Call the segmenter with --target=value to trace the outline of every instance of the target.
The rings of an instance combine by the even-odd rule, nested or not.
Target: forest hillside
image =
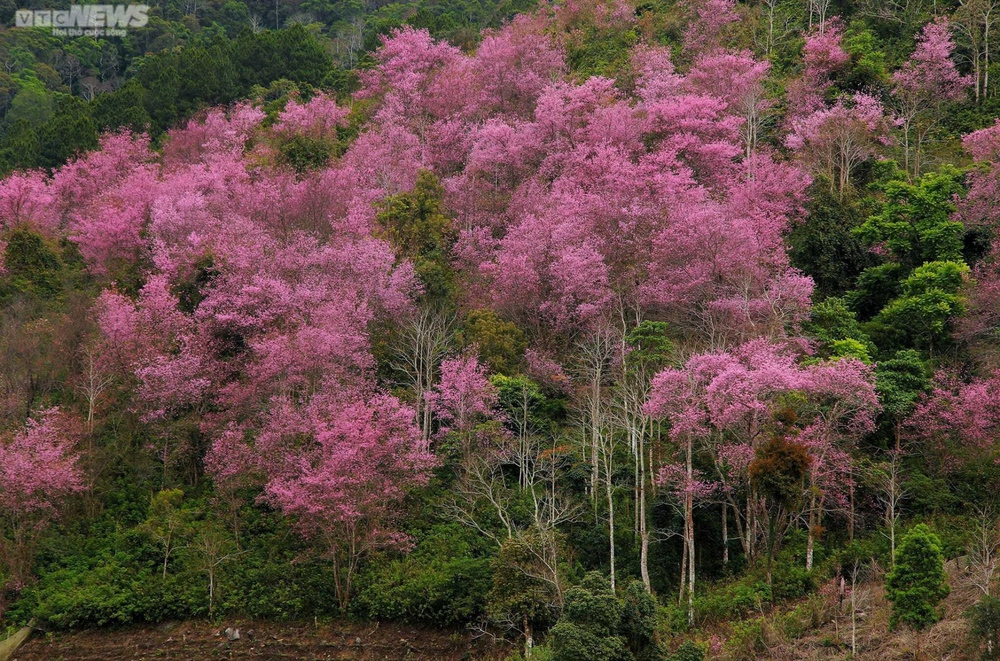
[[[456,639],[513,658],[588,660],[811,658],[997,658],[1000,652],[1000,303],[1000,81],[997,0],[752,0],[346,3],[257,3],[154,4],[149,25],[118,39],[64,38],[33,27],[0,30],[0,393],[0,615],[11,630],[31,621],[49,633],[123,625],[218,627],[237,620],[339,633],[371,624],[452,653]]]

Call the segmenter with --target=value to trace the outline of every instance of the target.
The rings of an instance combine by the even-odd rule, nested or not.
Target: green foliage
[[[478,309],[470,312],[466,317],[458,334],[458,342],[464,347],[475,347],[481,360],[488,364],[493,373],[506,375],[511,375],[522,361],[527,342],[524,333],[516,324],[503,320],[494,311],[487,309]]]
[[[968,266],[960,262],[929,262],[915,270],[901,285],[902,294],[887,304],[872,321],[869,330],[883,348],[910,346],[930,350],[946,345],[950,340],[951,321],[963,313],[965,306],[960,290],[969,271]]]
[[[420,170],[413,191],[393,195],[382,202],[377,221],[385,236],[395,248],[399,259],[405,259],[411,262],[425,289],[425,297],[432,301],[442,302],[454,298],[454,273],[451,263],[451,248],[454,238],[450,220],[443,212],[444,191],[435,175],[430,170]]]
[[[46,69],[54,76],[57,89],[60,75],[41,63],[31,63],[33,75],[22,78],[0,125],[0,174],[19,168],[56,167],[78,152],[96,148],[99,132],[121,128],[150,132],[155,139],[172,127],[209,106],[229,103],[248,96],[255,85],[264,87],[282,79],[304,87],[319,87],[332,71],[332,61],[317,37],[298,24],[282,30],[255,33],[248,30],[234,30],[234,38],[207,30],[198,38],[174,48],[179,34],[187,31],[152,15],[147,32],[161,27],[170,33],[168,48],[141,48],[127,59],[127,80],[115,91],[99,94],[90,101],[68,94],[65,86],[54,92],[45,85]],[[305,167],[322,160],[326,145],[297,144],[286,147],[285,159],[294,167]],[[121,56],[109,42],[93,43],[92,66],[100,68],[100,62],[114,62]],[[220,18],[238,21],[247,6],[231,2]],[[13,79],[6,85],[0,77],[0,106],[12,89]]]
[[[905,273],[904,267],[897,263],[892,262],[869,268],[862,272],[858,278],[855,288],[846,295],[845,299],[861,320],[868,320],[873,317],[901,292],[901,281]]]
[[[940,261],[962,261],[962,238],[964,226],[951,218],[955,210],[954,197],[964,193],[963,173],[951,166],[944,166],[939,171],[926,174],[915,183],[896,180],[885,183],[882,188],[886,198],[881,208],[856,230],[856,234],[869,245],[882,245],[908,270],[916,268],[925,262]]]
[[[537,573],[533,571],[538,561],[531,549],[531,542],[515,537],[505,541],[491,566],[493,577],[492,586],[487,596],[487,612],[491,620],[498,622],[511,622],[518,627],[523,621],[533,628],[544,626],[555,617],[555,601],[552,585],[536,577]]]
[[[849,77],[843,84],[851,89],[864,89],[877,85],[885,85],[889,79],[887,67],[886,54],[880,45],[878,35],[861,20],[856,20],[851,22],[846,32],[843,42],[844,49],[851,55],[852,63]]]
[[[0,305],[9,305],[14,299],[25,298],[43,302],[58,302],[65,299],[68,289],[84,285],[78,280],[82,267],[75,244],[65,241],[58,245],[26,226],[21,226],[0,235],[0,245],[7,244],[3,249],[2,265],[4,269],[0,274]]]
[[[675,652],[667,657],[665,661],[704,661],[706,654],[704,650],[692,641],[686,641],[679,646]]]
[[[861,201],[851,198],[841,201],[830,191],[828,186],[815,185],[810,190],[812,197],[805,222],[793,229],[789,234],[790,254],[792,264],[814,279],[819,297],[842,296],[853,287],[860,273],[878,263],[877,257],[870,252],[853,230],[861,224],[866,216],[866,207]]]
[[[369,618],[431,623],[440,626],[456,626],[479,619],[485,612],[485,598],[491,587],[492,579],[490,559],[475,552],[469,530],[456,524],[438,525],[418,543],[414,551],[402,558],[373,564],[367,575],[360,579],[360,590],[354,604],[355,610]]]
[[[199,498],[178,499],[179,490],[150,496],[122,482],[109,495],[103,515],[78,529],[53,530],[40,554],[38,579],[6,615],[14,621],[26,621],[34,615],[55,628],[74,628],[208,617],[210,607],[206,563],[212,554],[205,551],[206,537],[230,536],[216,522],[201,515],[206,501]],[[216,614],[276,619],[332,615],[336,610],[331,569],[325,564],[303,559],[303,549],[278,515],[247,506],[242,513],[245,543],[240,554],[224,543],[218,550],[233,557],[216,565]],[[163,543],[150,532],[154,527],[162,532],[169,517],[184,518],[187,539],[172,552],[166,576],[162,575]]]
[[[575,661],[582,659],[597,661],[624,661],[631,658],[624,637],[617,634],[622,614],[622,606],[611,589],[609,581],[597,572],[590,572],[584,578],[580,585],[575,586],[566,592],[563,615],[550,632],[553,661]]]
[[[568,45],[567,60],[570,69],[579,80],[585,80],[592,76],[604,76],[610,78],[618,78],[627,71],[630,61],[631,49],[639,42],[639,37],[634,30],[599,28],[594,25],[588,25],[578,30]]]
[[[970,640],[979,651],[982,659],[994,660],[1000,658],[1000,599],[992,596],[983,596],[970,610],[967,615],[970,621]]]
[[[657,633],[657,604],[655,599],[646,589],[641,581],[631,580],[624,590],[620,631],[636,661],[657,661],[663,658],[663,651],[659,643]]]
[[[764,638],[765,621],[763,617],[733,623],[731,632],[726,644],[726,648],[732,658],[738,661],[752,661],[760,658],[766,650]]]
[[[314,138],[300,134],[296,134],[281,142],[279,149],[279,163],[290,167],[300,174],[326,166],[335,153],[337,146],[333,140]]]
[[[565,414],[562,401],[551,397],[547,397],[537,383],[524,376],[509,377],[498,374],[490,378],[492,383],[498,390],[499,405],[506,415],[506,424],[516,432],[520,429],[534,433],[542,433],[547,430],[554,430]]]
[[[930,377],[926,364],[918,352],[914,350],[903,350],[895,353],[891,358],[879,362],[876,367],[876,389],[885,414],[896,420],[902,420],[911,410],[919,395],[929,389]]]
[[[625,338],[630,350],[626,358],[626,362],[635,366],[641,366],[655,371],[666,367],[674,350],[674,346],[667,335],[668,325],[664,322],[643,321],[633,329]]]
[[[821,358],[846,357],[855,357],[867,363],[877,349],[862,328],[854,311],[850,309],[843,298],[831,297],[812,305],[809,321],[804,325],[804,330],[821,342],[819,354]]]
[[[886,577],[886,597],[892,603],[891,626],[895,627],[902,623],[917,629],[922,629],[938,621],[941,617],[937,610],[938,603],[951,592],[943,567],[944,561],[940,539],[924,524],[919,524],[905,535],[896,550],[895,567]]]

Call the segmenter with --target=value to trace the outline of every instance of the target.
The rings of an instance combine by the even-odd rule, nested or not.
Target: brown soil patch
[[[502,659],[509,650],[484,639],[473,640],[467,632],[427,629],[392,623],[345,623],[319,624],[234,620],[216,624],[198,621],[155,625],[48,633],[38,632],[13,655],[12,661],[143,661],[157,659],[195,660],[206,659],[398,661],[402,660],[423,661],[492,661]],[[228,627],[239,629],[240,640],[229,641],[225,633]]]

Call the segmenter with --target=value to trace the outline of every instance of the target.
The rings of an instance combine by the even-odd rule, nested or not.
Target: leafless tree
[[[974,94],[976,102],[988,95],[989,83],[989,72],[992,50],[991,42],[992,34],[1000,17],[1000,0],[959,0],[959,7],[953,15],[953,23],[956,27],[960,38],[960,44],[965,52],[965,58],[970,64],[974,81]]]
[[[976,507],[977,513],[976,526],[968,547],[968,576],[970,583],[974,586],[986,597],[992,596],[992,585],[996,577],[1000,560],[1000,519],[994,506],[990,505]]]
[[[894,567],[896,540],[896,532],[901,514],[901,504],[906,495],[905,491],[901,485],[901,465],[903,457],[902,452],[894,451],[889,454],[889,460],[876,470],[875,481],[878,491],[878,500],[883,505],[885,529],[883,533],[890,540],[890,567]]]
[[[426,308],[409,320],[403,322],[398,331],[398,336],[392,344],[392,364],[399,374],[401,383],[410,390],[413,395],[418,424],[421,429],[422,439],[425,444],[429,443],[431,430],[431,411],[425,398],[434,386],[439,364],[451,348],[455,322],[454,316],[442,313],[434,309]]]

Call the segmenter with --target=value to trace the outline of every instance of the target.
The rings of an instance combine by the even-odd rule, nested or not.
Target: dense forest
[[[1000,658],[1000,239],[1000,0],[651,0],[286,2],[153,2],[150,24],[118,39],[60,38],[41,28],[0,28],[0,616],[11,629],[33,619],[51,630],[182,620],[390,621],[465,631],[495,640],[510,658],[592,660],[844,658]],[[6,1],[0,17],[10,26],[16,4]]]

